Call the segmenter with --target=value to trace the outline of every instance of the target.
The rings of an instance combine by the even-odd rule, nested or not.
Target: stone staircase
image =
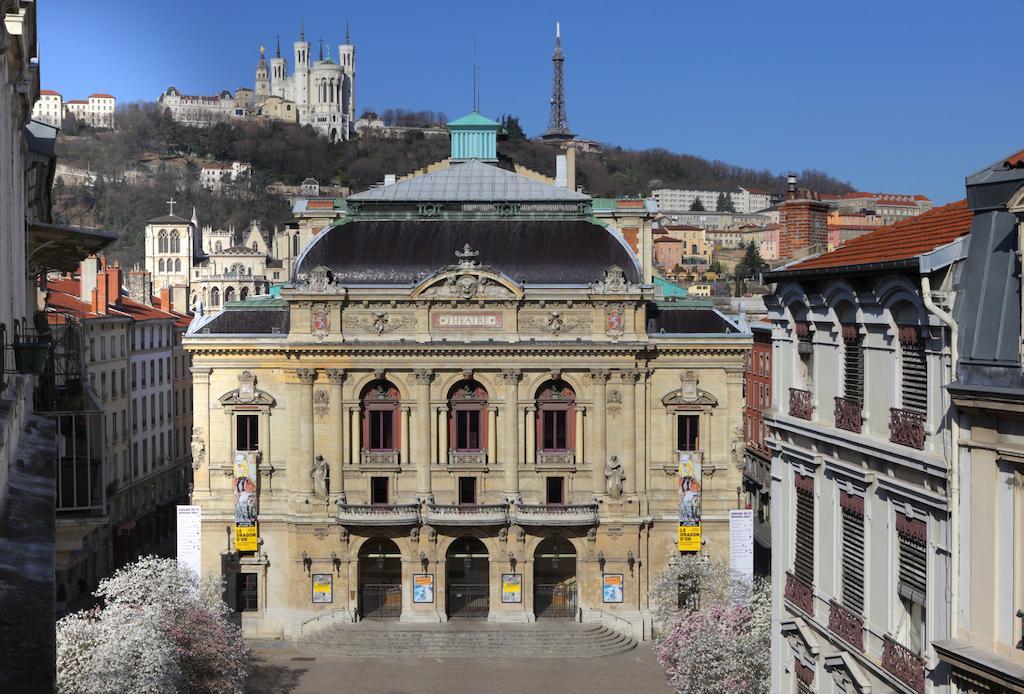
[[[454,621],[443,624],[411,624],[365,621],[357,624],[336,623],[317,632],[301,642],[302,649],[353,657],[474,657],[483,656],[589,658],[623,653],[636,647],[637,640],[599,624],[581,624],[573,622],[536,622],[528,624],[498,624]]]

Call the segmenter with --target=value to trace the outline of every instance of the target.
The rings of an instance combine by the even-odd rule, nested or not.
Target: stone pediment
[[[222,395],[217,401],[223,406],[236,406],[241,405],[270,407],[276,404],[275,399],[267,393],[257,388],[255,376],[250,371],[243,371],[239,376],[239,387]]]
[[[460,263],[446,266],[419,282],[412,291],[412,298],[434,298],[447,300],[458,299],[466,300],[479,299],[517,299],[523,297],[523,288],[515,280],[501,272],[488,266],[479,264],[476,260],[479,253],[471,249],[467,243],[463,250],[456,253]]]
[[[718,400],[714,395],[698,387],[699,381],[693,371],[688,371],[680,375],[681,387],[671,392],[662,398],[662,402],[666,407],[677,406],[699,406],[718,407]]]

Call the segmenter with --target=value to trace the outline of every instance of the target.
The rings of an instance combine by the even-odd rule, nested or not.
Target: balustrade
[[[863,636],[863,628],[864,622],[863,617],[852,612],[839,603],[833,600],[830,605],[828,629],[860,651],[864,653]]]
[[[340,524],[348,526],[376,526],[399,525],[411,525],[419,523],[419,504],[397,504],[365,505],[343,504],[339,503],[337,517]]]
[[[863,401],[858,398],[835,397],[835,427],[841,429],[857,433],[861,433],[862,429],[863,419],[862,415],[863,409]]]
[[[808,615],[813,617],[814,613],[814,596],[813,587],[801,579],[791,572],[787,571],[784,597],[798,608]]]
[[[540,525],[555,526],[575,526],[596,525],[598,521],[598,504],[541,505],[516,504],[512,508],[509,515],[512,522],[525,526],[536,526]]]
[[[918,449],[923,451],[925,442],[924,419],[924,414],[919,412],[895,408],[891,408],[890,431],[890,441],[896,443]]]
[[[491,525],[505,525],[508,521],[508,508],[506,504],[445,505],[441,504],[428,504],[425,510],[424,522],[431,525],[468,526]]]
[[[789,415],[807,420],[812,420],[813,414],[812,393],[806,390],[790,388],[789,409]]]
[[[882,659],[882,667],[913,690],[921,694],[925,693],[925,664],[923,659],[887,635],[884,640]]]

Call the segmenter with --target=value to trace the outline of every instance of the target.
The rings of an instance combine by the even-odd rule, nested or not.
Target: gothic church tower
[[[255,78],[255,106],[258,108],[263,105],[270,94],[271,81],[267,62],[265,58],[265,50],[263,46],[260,47],[260,56],[257,64]]]

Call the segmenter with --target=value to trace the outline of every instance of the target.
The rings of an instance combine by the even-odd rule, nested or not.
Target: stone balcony
[[[367,469],[394,470],[398,470],[400,466],[400,453],[398,450],[374,451],[363,448],[360,452],[360,466]]]
[[[448,455],[448,464],[451,466],[486,466],[488,462],[486,450],[472,451],[467,451],[449,450]]]
[[[575,450],[555,451],[536,450],[536,466],[541,467],[564,468],[575,468]]]
[[[418,525],[420,504],[387,504],[361,505],[338,503],[337,521],[342,525],[355,527],[362,526],[387,526]]]
[[[509,517],[512,522],[522,526],[558,526],[565,527],[598,525],[598,504],[594,503],[587,504],[546,505],[516,504],[510,508]]]
[[[446,526],[474,526],[505,525],[508,521],[508,506],[504,504],[460,505],[428,504],[424,513],[424,522],[431,525]]]

